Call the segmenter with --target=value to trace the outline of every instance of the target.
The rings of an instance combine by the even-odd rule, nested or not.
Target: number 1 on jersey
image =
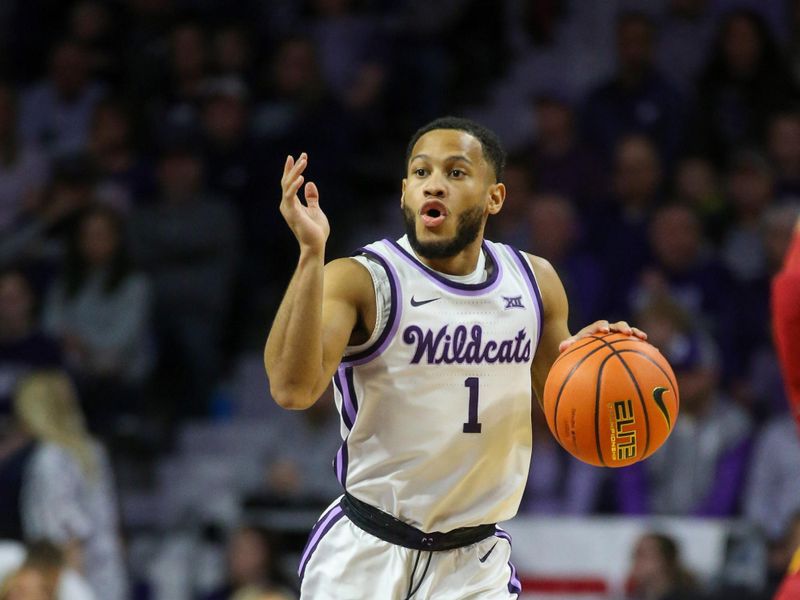
[[[476,377],[468,377],[464,383],[465,387],[469,388],[469,396],[468,421],[463,424],[463,433],[481,433],[482,424],[478,422],[478,391],[479,379]]]

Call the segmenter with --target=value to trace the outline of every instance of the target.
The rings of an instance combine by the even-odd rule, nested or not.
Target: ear
[[[489,195],[487,207],[488,213],[493,215],[499,213],[503,205],[506,194],[506,189],[504,183],[497,183],[490,186],[489,191]]]
[[[401,195],[400,204],[401,209],[404,208],[404,201],[407,182],[407,178],[403,178],[402,181]]]

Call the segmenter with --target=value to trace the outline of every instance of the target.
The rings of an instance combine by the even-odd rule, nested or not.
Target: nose
[[[446,188],[442,181],[441,177],[433,175],[428,178],[423,189],[424,196],[428,198],[436,198],[440,199],[444,197],[446,193]]]

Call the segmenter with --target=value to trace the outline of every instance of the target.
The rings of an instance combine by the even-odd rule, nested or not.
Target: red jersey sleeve
[[[800,548],[795,553],[787,574],[773,600],[797,600],[800,596]]]
[[[773,333],[784,378],[789,396],[792,414],[800,432],[800,233],[796,232],[784,262],[782,269],[773,279],[771,294],[772,323]]]

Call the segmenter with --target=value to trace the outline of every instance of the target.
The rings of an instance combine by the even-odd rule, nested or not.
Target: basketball
[[[665,441],[674,427],[679,409],[679,394],[674,373],[664,356],[652,345],[636,337],[615,333],[593,335],[578,341],[559,356],[551,368],[545,384],[543,404],[548,426],[560,445],[577,458],[594,466],[621,467],[635,463],[653,454]]]

